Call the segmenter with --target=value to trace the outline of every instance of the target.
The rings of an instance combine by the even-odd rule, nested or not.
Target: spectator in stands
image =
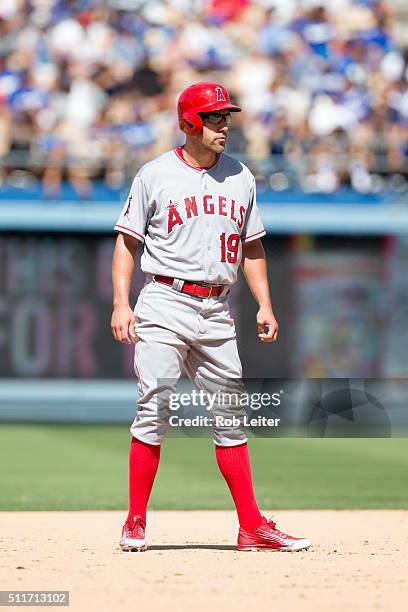
[[[68,178],[79,197],[93,197],[93,179],[103,179],[110,189],[120,189],[137,166],[179,142],[180,137],[173,111],[179,92],[191,82],[209,79],[223,81],[245,109],[231,133],[230,151],[239,150],[250,166],[270,184],[282,186],[301,185],[304,189],[331,192],[348,183],[360,190],[378,189],[379,177],[388,168],[397,173],[407,173],[408,87],[408,52],[399,49],[393,35],[393,13],[383,0],[198,0],[135,0],[128,2],[93,0],[9,0],[0,3],[0,156],[3,165],[2,182],[6,182],[13,165],[26,168],[41,178],[46,196],[57,197],[64,178]]]

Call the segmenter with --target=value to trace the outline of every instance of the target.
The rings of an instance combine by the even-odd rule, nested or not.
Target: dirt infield
[[[99,611],[128,610],[168,611],[172,609],[201,611],[222,606],[227,610],[292,610],[313,611],[317,609],[334,611],[365,610],[400,610],[408,597],[407,563],[408,549],[408,511],[280,511],[273,516],[282,530],[312,538],[314,545],[309,551],[296,553],[260,553],[235,551],[236,519],[233,512],[150,512],[148,533],[149,551],[145,553],[122,553],[117,544],[124,513],[114,512],[5,512],[0,515],[0,580],[2,590],[70,590],[70,610],[80,611],[94,609]]]

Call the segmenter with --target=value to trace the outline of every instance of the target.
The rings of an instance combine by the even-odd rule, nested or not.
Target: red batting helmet
[[[203,121],[198,113],[207,113],[219,110],[228,110],[236,112],[241,111],[241,108],[231,103],[229,94],[226,88],[218,83],[210,82],[201,82],[190,86],[181,93],[178,102],[178,108],[179,124],[181,129],[188,134],[193,135],[199,134],[203,127]]]

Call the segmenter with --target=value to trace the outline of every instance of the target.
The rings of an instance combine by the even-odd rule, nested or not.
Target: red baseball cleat
[[[296,538],[286,534],[276,529],[276,525],[272,520],[268,520],[263,516],[263,522],[257,529],[249,530],[239,529],[237,548],[241,551],[256,551],[260,550],[283,551],[287,551],[291,552],[309,549],[312,543],[310,539],[304,538]]]
[[[146,551],[147,547],[145,535],[145,530],[146,524],[142,517],[138,515],[134,515],[130,521],[128,518],[123,527],[121,538],[119,543],[123,551],[132,551],[139,552]]]

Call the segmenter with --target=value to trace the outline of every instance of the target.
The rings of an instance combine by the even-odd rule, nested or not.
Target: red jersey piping
[[[191,168],[199,172],[203,170],[209,170],[215,166],[218,162],[220,158],[220,154],[217,154],[217,156],[215,162],[209,167],[200,167],[194,166],[185,160],[182,153],[183,149],[180,145],[179,147],[175,148],[174,151],[177,157],[185,164]]]
[[[243,237],[243,242],[244,242],[249,239],[259,235],[262,234],[266,234],[266,230],[264,228],[263,230],[253,234],[245,237],[244,239]]]
[[[115,225],[115,227],[114,229],[118,228],[130,232],[135,235],[135,236],[143,241],[144,241],[144,237],[133,230],[120,225]]]

